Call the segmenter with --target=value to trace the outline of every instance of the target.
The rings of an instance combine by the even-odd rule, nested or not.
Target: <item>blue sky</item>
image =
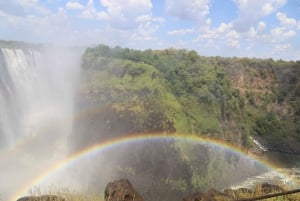
[[[93,45],[101,43],[112,46],[116,45],[138,49],[153,49],[176,48],[195,49],[200,55],[209,56],[225,56],[269,58],[291,60],[300,60],[300,0],[151,0],[42,0],[0,0],[0,40],[19,40],[28,42],[47,43],[57,43],[83,45]]]

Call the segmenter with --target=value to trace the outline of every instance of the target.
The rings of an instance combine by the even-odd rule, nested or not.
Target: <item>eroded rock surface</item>
[[[144,201],[144,200],[137,192],[133,187],[130,182],[126,179],[119,179],[121,180],[114,181],[107,184],[104,195],[105,201]]]
[[[210,189],[204,193],[199,192],[192,195],[188,196],[183,199],[183,201],[222,201],[231,201],[232,199],[232,198],[225,194],[218,191],[214,189]]]

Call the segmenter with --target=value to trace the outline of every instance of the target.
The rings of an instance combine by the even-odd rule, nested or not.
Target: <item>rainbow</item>
[[[77,152],[73,154],[67,158],[56,163],[50,167],[28,183],[12,196],[11,201],[15,201],[22,196],[24,196],[29,189],[40,184],[45,180],[55,173],[70,166],[75,162],[92,155],[109,150],[116,147],[127,144],[143,142],[151,140],[177,140],[190,143],[199,143],[211,145],[217,147],[224,148],[233,152],[241,156],[250,158],[269,169],[277,169],[278,165],[247,152],[247,150],[227,142],[225,142],[215,138],[196,135],[178,134],[170,134],[152,133],[148,134],[142,133],[144,134],[134,134],[120,137],[100,142]]]

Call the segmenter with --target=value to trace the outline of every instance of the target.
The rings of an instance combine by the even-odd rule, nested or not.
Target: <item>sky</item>
[[[246,57],[268,58],[290,60],[300,60],[300,0],[0,0],[0,40],[14,40],[37,43],[46,43],[93,46],[97,44],[126,47],[143,50],[148,49],[182,48],[190,50],[195,50],[202,56]]]

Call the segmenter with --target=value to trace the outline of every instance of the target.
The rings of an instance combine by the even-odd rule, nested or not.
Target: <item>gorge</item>
[[[142,51],[102,45],[87,49],[23,44],[24,43],[2,42],[0,46],[0,151],[0,198],[6,200],[12,197],[25,186],[26,190],[38,185],[45,186],[52,184],[63,188],[65,184],[71,188],[95,191],[104,188],[107,182],[120,177],[129,177],[141,194],[150,200],[156,200],[162,197],[168,200],[175,200],[189,191],[206,190],[211,187],[222,189],[242,182],[249,178],[260,179],[256,176],[272,172],[275,164],[269,165],[265,160],[276,162],[276,167],[293,168],[294,172],[299,171],[300,139],[300,61],[281,61],[241,58],[201,57],[194,51],[169,49],[165,50],[148,50]],[[283,179],[275,170],[274,177],[282,182],[290,173],[284,173]],[[299,181],[299,174],[293,173],[294,177]]]

